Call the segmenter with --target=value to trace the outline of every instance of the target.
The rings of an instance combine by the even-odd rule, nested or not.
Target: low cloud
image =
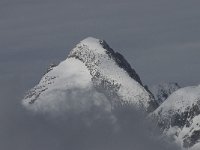
[[[63,150],[69,149],[70,150],[146,150],[178,150],[177,146],[172,144],[173,142],[162,136],[156,131],[151,130],[152,126],[151,123],[145,120],[145,114],[141,114],[141,112],[136,111],[132,108],[120,109],[113,111],[108,111],[109,104],[106,98],[96,93],[91,91],[93,96],[87,96],[89,93],[77,91],[74,97],[70,100],[72,108],[64,111],[65,105],[61,110],[60,106],[55,112],[53,110],[44,112],[38,110],[37,113],[31,111],[27,111],[21,104],[22,95],[28,87],[23,89],[19,87],[21,81],[15,76],[13,79],[1,81],[2,88],[0,90],[1,101],[0,110],[0,149],[7,150]],[[85,104],[81,107],[77,104],[80,100],[84,100]],[[74,112],[79,110],[79,114]],[[99,100],[101,100],[100,106],[99,104]]]
[[[28,122],[28,127],[26,123],[20,127],[23,132],[17,134],[29,137],[23,140],[26,141],[19,141],[19,146],[25,146],[29,149],[45,149],[52,150],[56,149],[85,150],[127,150],[131,149],[138,150],[178,150],[178,147],[170,143],[169,139],[162,137],[156,130],[152,131],[152,125],[149,121],[145,120],[146,115],[130,106],[125,106],[112,110],[110,102],[103,94],[98,92],[94,89],[89,91],[77,89],[74,89],[65,93],[65,95],[61,94],[64,98],[64,100],[59,100],[52,102],[52,101],[45,105],[40,103],[43,106],[36,106],[40,109],[34,109],[34,111],[25,111],[26,117],[20,119],[24,122]]]

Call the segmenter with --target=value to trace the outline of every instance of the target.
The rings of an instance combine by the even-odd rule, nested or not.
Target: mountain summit
[[[22,103],[28,108],[34,110],[42,109],[44,111],[49,109],[53,110],[57,107],[60,102],[63,104],[67,105],[65,108],[77,107],[73,104],[73,99],[80,99],[77,101],[82,102],[83,96],[81,96],[81,93],[88,93],[87,96],[93,93],[97,93],[89,98],[94,100],[97,94],[98,94],[107,99],[112,109],[119,105],[122,106],[126,104],[131,105],[137,108],[142,109],[148,112],[155,110],[157,104],[152,95],[149,91],[145,89],[138,75],[135,71],[120,53],[114,51],[105,41],[89,37],[77,44],[75,48],[71,50],[66,60],[65,60],[56,66],[51,66],[46,74],[42,78],[38,85],[31,89],[26,95]],[[79,95],[78,97],[74,98],[74,95]],[[63,103],[69,101],[69,103]],[[90,101],[93,103],[95,101]]]

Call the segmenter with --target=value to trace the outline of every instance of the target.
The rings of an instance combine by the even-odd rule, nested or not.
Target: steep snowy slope
[[[92,103],[99,105],[99,101],[109,99],[110,109],[114,108],[119,105],[130,104],[136,107],[143,109],[147,111],[153,111],[157,107],[157,103],[153,98],[152,94],[150,93],[144,88],[140,79],[136,72],[132,69],[128,62],[124,59],[122,55],[112,50],[105,41],[93,38],[87,38],[80,42],[70,53],[66,60],[62,62],[57,66],[50,67],[48,71],[42,78],[38,85],[37,85],[32,89],[28,92],[23,101],[23,103],[27,108],[35,110],[39,109],[44,111],[49,109],[56,110],[58,106],[64,109],[78,106],[74,104],[74,100],[80,106],[84,105],[78,103],[84,100],[83,93],[88,93],[84,95],[92,95],[84,99],[93,99]],[[66,107],[61,107],[66,104]],[[107,106],[107,104],[103,103]]]
[[[179,83],[175,83],[172,82],[168,83],[161,83],[157,85],[154,85],[150,87],[150,91],[151,91],[155,98],[155,99],[158,103],[159,104],[163,103],[171,94],[180,88],[181,87],[177,84]]]
[[[153,117],[158,120],[158,126],[161,127],[162,131],[167,135],[174,137],[177,142],[177,143],[181,144],[184,148],[192,147],[200,142],[200,86],[194,86],[190,87],[182,88],[173,93],[169,98],[156,109],[152,114]]]

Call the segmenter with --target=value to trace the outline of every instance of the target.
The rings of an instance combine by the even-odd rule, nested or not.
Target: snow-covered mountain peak
[[[35,109],[42,109],[44,110],[50,107],[54,110],[61,101],[62,105],[68,105],[68,101],[71,104],[66,108],[70,107],[73,102],[71,99],[74,95],[78,95],[80,96],[72,99],[85,99],[79,95],[81,94],[75,94],[78,89],[79,93],[89,93],[85,95],[91,95],[91,93],[97,93],[89,98],[94,100],[97,95],[104,95],[104,97],[108,98],[110,105],[111,103],[112,108],[119,105],[130,104],[138,108],[146,109],[144,110],[149,111],[153,111],[157,106],[157,104],[153,98],[152,94],[147,91],[144,87],[138,75],[135,70],[131,68],[130,64],[126,61],[122,55],[116,52],[111,48],[108,45],[105,41],[89,37],[83,40],[72,49],[67,58],[67,59],[60,63],[59,65],[51,67],[48,71],[42,78],[38,85],[37,85],[32,89],[30,90],[23,101],[24,105],[29,108],[32,107]]]
[[[104,64],[103,68],[105,69],[110,67],[111,69],[110,72],[114,69],[119,67],[123,70],[132,78],[142,85],[141,79],[135,71],[131,66],[120,53],[116,52],[103,40],[98,39],[90,37],[87,38],[83,40],[78,44],[76,46],[69,54],[68,57],[73,57],[78,59],[85,63],[87,67],[89,67],[100,66]],[[111,63],[115,65],[115,68],[111,68],[111,67]]]
[[[92,37],[88,37],[86,38],[80,42],[77,46],[86,46],[90,49],[96,52],[97,53],[105,54],[106,51],[105,50],[102,46],[101,44],[103,41]]]
[[[192,86],[188,87],[182,88],[176,91],[170,95],[166,101],[162,104],[160,108],[158,108],[155,112],[161,111],[159,110],[162,109],[162,112],[168,112],[173,110],[176,113],[181,113],[186,111],[187,109],[192,107],[200,102],[200,86]]]
[[[153,112],[152,116],[158,121],[158,125],[160,126],[164,133],[175,138],[177,142],[181,144],[182,146],[186,148],[191,147],[198,143],[199,143],[200,139],[200,86],[191,86],[189,87],[181,88],[173,93]]]

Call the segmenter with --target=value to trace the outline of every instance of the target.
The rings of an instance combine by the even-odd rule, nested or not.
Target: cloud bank
[[[45,150],[43,149],[53,150],[57,149],[62,150],[68,149],[73,150],[128,150],[132,149],[137,150],[179,150],[176,146],[172,145],[169,141],[164,138],[160,138],[159,133],[150,131],[151,123],[144,120],[144,116],[133,109],[120,109],[117,111],[107,111],[107,99],[103,99],[101,106],[94,101],[99,99],[99,95],[96,100],[95,97],[87,96],[88,93],[77,91],[79,94],[72,98],[71,101],[66,101],[66,105],[70,102],[73,109],[69,109],[68,112],[61,110],[63,109],[57,110],[57,115],[52,115],[52,113],[47,113],[40,112],[34,113],[25,109],[21,104],[21,93],[24,91],[16,86],[6,86],[7,82],[5,81],[0,83],[4,85],[4,88],[0,90],[2,103],[0,106],[0,114],[1,120],[0,129],[0,149],[9,150],[13,149],[18,150],[28,149],[29,150]],[[73,113],[81,108],[76,104],[80,99],[80,97],[84,99],[88,103],[92,103],[89,105],[87,104],[85,109],[79,113]],[[19,85],[20,80],[13,80],[12,85]],[[95,106],[88,107],[91,105]]]

